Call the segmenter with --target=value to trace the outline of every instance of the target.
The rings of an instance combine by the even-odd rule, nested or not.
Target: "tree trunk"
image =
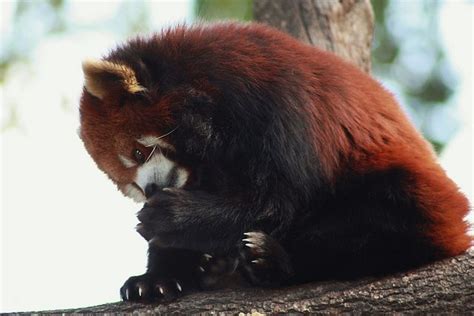
[[[288,33],[304,42],[335,53],[341,57],[357,65],[366,72],[370,72],[371,48],[374,26],[374,18],[372,8],[369,0],[254,0],[254,16],[256,20],[272,26]]]
[[[262,289],[252,288],[198,293],[186,296],[173,303],[150,305],[123,303],[116,303],[77,309],[52,311],[48,313],[128,313],[130,312],[148,314],[154,313],[167,315],[173,313],[188,315],[202,313],[224,314],[235,315],[240,313],[253,315],[297,312],[341,313],[351,312],[376,314],[401,312],[446,313],[463,313],[474,312],[474,249],[461,256],[441,261],[414,271],[379,279],[372,278],[349,282],[322,282],[278,289]]]

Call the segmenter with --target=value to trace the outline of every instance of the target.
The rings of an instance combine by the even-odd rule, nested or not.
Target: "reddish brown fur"
[[[251,45],[248,38],[244,36],[239,40],[234,33],[240,31],[241,26],[224,25],[225,27],[214,26],[211,34],[195,29],[178,28],[169,31],[160,38],[160,45],[168,49],[163,53],[171,61],[180,59],[185,49],[189,56],[198,56],[211,50],[221,61],[225,55],[227,62],[221,62],[217,71],[224,71],[231,76],[247,78],[253,82],[241,82],[242,90],[247,84],[256,87],[265,84],[281,84],[278,74],[283,71],[280,65],[292,61],[299,78],[295,82],[308,82],[307,86],[301,87],[307,94],[300,97],[315,105],[306,108],[312,124],[310,133],[325,177],[331,182],[345,172],[363,173],[370,171],[381,171],[396,167],[402,167],[410,172],[412,182],[407,185],[407,190],[415,196],[431,222],[426,233],[449,255],[456,255],[466,250],[471,245],[471,239],[466,233],[469,225],[463,220],[469,209],[469,203],[437,163],[432,148],[409,122],[392,95],[366,74],[332,55],[297,42],[288,36],[257,25],[250,26],[256,35]],[[131,171],[123,168],[117,158],[117,153],[128,154],[133,148],[132,140],[148,133],[165,134],[173,124],[169,108],[173,98],[172,94],[160,100],[159,112],[153,107],[116,107],[117,99],[104,100],[106,106],[98,107],[98,100],[84,92],[81,108],[83,131],[82,136],[87,148],[102,170],[113,176],[113,180],[118,183],[130,183]],[[201,73],[200,59],[183,60],[179,63],[193,81],[194,86],[218,98],[218,92],[207,82],[206,75]],[[276,53],[270,57],[258,47],[264,42],[268,49]],[[103,121],[100,111],[110,111],[108,121]],[[232,47],[239,47],[239,52],[233,53]],[[183,45],[184,36],[189,46]],[[291,81],[291,74],[285,79]]]
[[[81,102],[81,136],[86,148],[101,170],[105,172],[119,187],[133,182],[136,170],[132,168],[125,168],[118,158],[119,154],[130,158],[134,149],[138,148],[146,155],[150,152],[150,148],[146,148],[135,141],[145,135],[159,135],[167,133],[166,126],[173,125],[168,109],[171,100],[166,98],[159,101],[160,112],[156,114],[153,108],[138,104],[138,107],[120,105],[123,94],[120,90],[114,97],[109,97],[102,101],[87,93],[83,94]],[[149,118],[155,117],[156,121]]]
[[[319,119],[318,129],[314,131],[316,146],[322,154],[324,168],[329,177],[337,177],[341,170],[349,169],[361,174],[365,172],[388,170],[395,167],[401,167],[411,173],[411,183],[407,183],[407,190],[415,196],[431,222],[425,233],[450,256],[461,254],[472,245],[472,239],[467,233],[469,225],[464,219],[470,208],[468,200],[459,190],[455,183],[449,178],[436,161],[436,157],[430,145],[411,124],[391,94],[385,90],[376,87],[377,83],[368,76],[357,70],[351,65],[343,65],[335,60],[332,55],[320,51],[319,66],[322,59],[328,62],[327,67],[321,70],[320,74],[324,74],[323,80],[326,86],[332,80],[337,80],[347,87],[346,94],[352,95],[357,102],[348,102],[332,91],[327,92],[314,86],[313,94],[319,96],[322,104],[332,104],[330,108],[333,112],[326,111],[312,114]],[[368,97],[362,98],[357,95],[361,93]],[[360,103],[359,99],[367,99]]]
[[[464,219],[470,209],[469,202],[453,181],[449,179],[437,162],[433,150],[409,121],[392,95],[371,78],[351,65],[343,62],[331,54],[301,44],[286,36],[267,30],[262,30],[262,37],[281,36],[282,45],[273,48],[282,60],[292,60],[311,85],[305,87],[315,106],[309,107],[313,122],[314,143],[325,174],[331,181],[347,169],[360,173],[377,170],[381,171],[400,166],[412,172],[413,181],[408,188],[419,200],[427,215],[432,221],[427,233],[449,256],[460,254],[471,246],[473,240],[467,233],[469,225]],[[257,81],[271,80],[271,73],[257,72],[249,75]],[[245,67],[245,61],[240,62],[233,60],[233,66],[238,69]],[[261,64],[269,61],[263,56],[253,61]],[[303,52],[300,59],[296,59],[295,52]],[[326,89],[332,85],[337,89]],[[339,91],[337,87],[345,87]],[[324,104],[324,111],[320,111]]]

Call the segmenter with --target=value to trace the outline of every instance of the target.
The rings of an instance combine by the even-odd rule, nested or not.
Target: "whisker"
[[[163,142],[161,141],[160,140],[176,131],[180,126],[179,125],[175,127],[175,128],[168,132],[158,137],[152,136],[144,136],[136,140],[139,142],[139,143],[148,148],[158,146],[158,145]]]
[[[157,138],[157,139],[161,139],[169,135],[178,129],[179,125],[174,128],[174,129],[169,132],[164,134]]]
[[[149,161],[153,155],[156,150],[157,146],[158,145],[154,145],[152,150],[148,156],[145,161],[145,163]]]

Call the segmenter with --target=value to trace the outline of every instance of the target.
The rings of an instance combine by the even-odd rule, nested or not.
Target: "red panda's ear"
[[[82,66],[85,78],[85,87],[88,92],[102,100],[113,88],[118,86],[130,94],[134,94],[139,92],[146,91],[146,88],[140,85],[133,70],[129,67],[125,65],[102,60],[84,60]]]

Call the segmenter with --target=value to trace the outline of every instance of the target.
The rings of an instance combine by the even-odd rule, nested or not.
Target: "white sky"
[[[1,223],[1,273],[0,312],[81,307],[119,300],[118,289],[129,276],[144,273],[146,258],[146,243],[133,229],[136,223],[135,213],[140,207],[121,195],[104,175],[95,166],[76,134],[78,123],[77,107],[71,109],[63,104],[77,104],[82,86],[81,60],[87,57],[98,57],[121,39],[110,33],[90,30],[64,35],[52,36],[41,42],[33,57],[33,75],[21,68],[12,69],[10,79],[5,86],[0,87],[0,101],[4,120],[6,100],[14,100],[21,126],[1,133],[1,173],[0,196],[2,212]],[[462,128],[441,157],[442,164],[472,200],[473,194],[472,76],[473,70],[473,6],[467,2],[453,1],[442,6],[441,26],[448,53],[461,80],[455,99],[459,106],[452,110],[463,122]],[[154,2],[153,19],[156,27],[168,22],[181,22],[191,16],[190,1]],[[79,21],[99,21],[115,14],[110,2],[74,2],[70,18]],[[9,26],[8,3],[1,2],[2,15],[1,32],[5,32]]]

